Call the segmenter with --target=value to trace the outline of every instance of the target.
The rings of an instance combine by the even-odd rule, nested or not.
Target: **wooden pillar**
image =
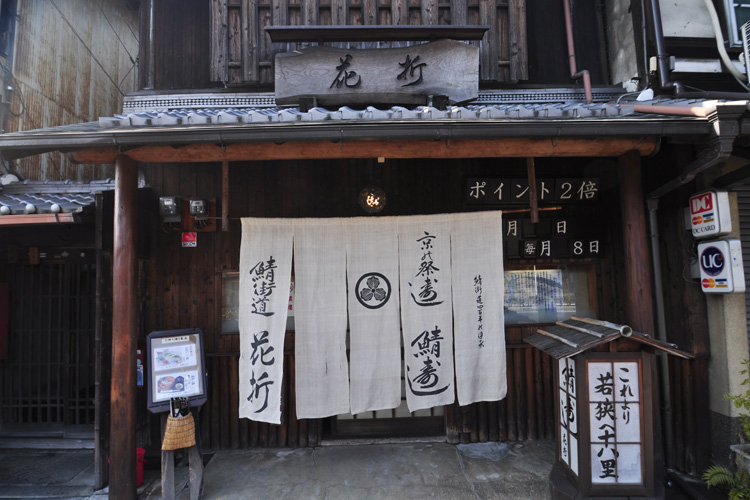
[[[624,298],[625,322],[636,331],[651,335],[655,335],[651,261],[649,251],[649,238],[646,220],[646,208],[643,193],[640,156],[637,151],[632,150],[618,157],[618,163],[620,202],[625,252],[625,269],[626,293]]]
[[[222,161],[222,212],[221,221],[222,231],[226,232],[229,231],[229,161]]]
[[[136,245],[137,163],[123,154],[116,157],[113,274],[113,310],[110,442],[110,499],[134,500],[137,496],[135,427],[136,421],[136,360],[137,338],[137,264]]]
[[[104,195],[100,192],[96,197],[95,242],[96,248],[96,282],[95,325],[95,411],[94,437],[95,441],[94,484],[94,489],[99,490],[105,487],[109,481],[109,471],[107,460],[109,453],[110,395],[111,363],[106,360],[111,357],[111,330],[110,326],[111,310],[111,290],[108,286],[111,282],[110,258],[105,258],[104,253]]]
[[[527,157],[527,171],[529,190],[529,194],[531,213],[531,222],[535,224],[539,222],[537,193],[535,171],[535,161],[533,157]]]

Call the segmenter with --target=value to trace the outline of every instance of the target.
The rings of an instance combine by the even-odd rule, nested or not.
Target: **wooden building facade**
[[[204,446],[212,448],[259,446],[301,446],[317,444],[323,435],[334,436],[337,432],[335,418],[322,421],[296,421],[294,410],[293,331],[290,335],[285,364],[285,384],[289,384],[282,426],[259,423],[237,417],[239,337],[236,332],[222,333],[222,281],[239,270],[240,217],[356,217],[364,215],[356,200],[359,192],[367,183],[370,160],[340,160],[336,161],[306,161],[230,162],[229,167],[229,232],[199,232],[197,248],[181,248],[180,232],[153,232],[151,268],[161,270],[151,279],[149,322],[152,330],[198,327],[205,331],[211,398],[202,413],[202,434]],[[414,428],[409,418],[394,419],[388,428],[364,427],[360,434],[371,432],[407,435],[418,433],[447,432],[451,442],[553,438],[554,407],[550,360],[523,343],[522,338],[535,330],[534,325],[507,326],[509,394],[505,401],[447,408],[437,427]],[[525,176],[526,165],[524,160],[510,158],[469,160],[389,160],[375,167],[376,177],[389,199],[383,216],[462,212],[475,209],[464,204],[463,189],[466,177],[492,177],[501,169],[506,174]],[[506,260],[506,269],[579,269],[588,279],[590,308],[605,317],[620,317],[614,297],[620,294],[612,257],[556,259]],[[221,199],[221,166],[216,164],[147,164],[140,169],[157,195]],[[538,175],[579,177],[582,163],[591,165],[592,159],[574,158],[563,160],[540,160],[537,164]],[[614,234],[602,234],[602,247],[612,247],[618,236]],[[598,217],[603,207],[580,210],[583,217]],[[618,212],[615,197],[602,193],[601,197],[614,204],[605,210]],[[614,175],[612,164],[606,170]]]
[[[241,419],[237,415],[239,338],[236,332],[222,333],[222,283],[239,270],[240,217],[350,217],[365,216],[357,203],[357,193],[368,183],[368,168],[374,160],[229,162],[229,231],[199,232],[197,248],[181,248],[180,232],[152,231],[151,245],[148,326],[147,331],[199,327],[205,332],[211,397],[201,413],[201,434],[206,448],[242,448],[250,446],[314,446],[324,437],[337,436],[336,418],[299,422],[294,415],[294,375],[293,332],[289,333],[285,362],[285,395],[282,426],[278,426]],[[587,280],[587,308],[596,316],[627,324],[623,295],[627,295],[621,221],[620,193],[617,182],[617,159],[577,157],[569,158],[545,158],[536,160],[537,176],[578,178],[594,170],[604,187],[599,202],[590,206],[566,207],[566,216],[587,219],[587,232],[601,239],[602,255],[595,257],[505,259],[505,270],[559,269],[581,271]],[[544,323],[506,326],[508,397],[501,402],[445,407],[444,428],[449,442],[468,442],[554,438],[553,367],[549,358],[522,341]],[[477,208],[465,203],[464,188],[466,177],[525,176],[525,160],[513,158],[451,160],[389,160],[375,166],[376,178],[389,198],[385,216],[472,211]],[[681,293],[671,297],[678,311],[686,299],[694,305],[689,315],[680,314],[669,320],[681,325],[670,340],[700,356],[696,361],[672,360],[671,365],[675,382],[672,387],[679,446],[676,458],[681,469],[696,471],[705,465],[706,434],[698,432],[708,421],[708,413],[694,391],[707,390],[706,341],[695,335],[701,324],[702,295],[699,290],[681,289],[680,283],[669,284]],[[221,199],[222,173],[221,164],[167,164],[141,164],[140,171],[156,195],[189,198]],[[386,432],[393,436],[419,433],[407,419],[394,419],[386,430],[376,425],[362,427],[361,434]],[[562,215],[540,213],[541,224],[549,224]],[[670,265],[681,266],[687,257],[683,254],[670,256]],[[680,247],[668,249],[678,254]]]
[[[523,158],[441,159],[387,159],[382,165],[374,162],[380,154],[373,147],[370,159],[247,161],[231,161],[228,166],[230,232],[198,233],[198,249],[180,249],[179,235],[153,231],[150,266],[161,271],[150,287],[149,329],[158,330],[198,326],[206,333],[212,396],[202,414],[202,437],[210,448],[315,444],[325,434],[336,432],[335,422],[295,422],[293,410],[285,413],[285,425],[278,427],[237,418],[237,380],[238,335],[221,332],[222,278],[239,269],[239,217],[348,217],[364,215],[356,203],[357,192],[367,183],[370,168],[389,197],[385,215],[406,215],[477,210],[466,203],[464,191],[467,177],[525,177],[526,166]],[[311,44],[272,44],[264,26],[393,25],[488,25],[490,29],[480,45],[480,90],[561,89],[570,93],[583,90],[571,84],[562,1],[379,2],[267,2],[247,0],[217,0],[210,2],[190,2],[177,9],[173,2],[147,2],[142,18],[140,81],[144,98],[173,89],[204,89],[219,84],[227,90],[260,92],[273,90],[274,55]],[[452,442],[554,437],[550,361],[521,342],[536,326],[507,326],[509,396],[502,402],[445,409],[445,430]],[[581,267],[589,272],[591,310],[599,317],[624,322],[630,320],[622,302],[626,285],[618,185],[617,152],[585,154],[585,146],[578,158],[538,158],[537,177],[600,177],[605,190],[598,206],[573,208],[579,217],[603,220],[590,226],[603,227],[601,256],[589,258],[505,260],[509,269]],[[218,163],[141,163],[140,173],[157,196],[193,197],[222,200],[222,172]],[[571,14],[578,67],[589,69],[593,85],[607,86],[609,73],[602,13],[595,7],[573,2]],[[687,428],[679,427],[680,463],[689,471],[699,470],[706,445],[696,431],[708,418],[694,396],[680,384],[672,386]],[[706,325],[683,319],[679,297],[674,303],[674,321],[681,322],[679,345],[705,345]],[[653,169],[644,169],[646,180],[655,186],[677,174],[681,167],[663,154]],[[705,363],[672,361],[676,376],[704,381],[707,376]],[[332,46],[375,48],[397,46],[401,42],[338,42]],[[293,342],[288,348],[286,366],[293,366]],[[703,310],[699,291],[690,297]],[[293,402],[293,380],[289,380],[288,397]],[[643,330],[653,334],[653,324],[646,323]],[[150,24],[164,28],[148,34]],[[518,98],[534,103],[533,94]]]

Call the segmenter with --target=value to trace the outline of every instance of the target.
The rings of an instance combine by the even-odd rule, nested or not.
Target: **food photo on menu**
[[[171,397],[196,395],[200,393],[198,373],[194,371],[188,372],[179,372],[179,373],[157,376],[155,380],[157,399],[166,399]]]
[[[197,360],[194,345],[185,345],[181,346],[172,346],[155,349],[155,355],[154,372],[164,371],[189,366],[196,366]]]

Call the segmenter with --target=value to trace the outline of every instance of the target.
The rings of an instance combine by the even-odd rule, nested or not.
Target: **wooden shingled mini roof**
[[[622,337],[628,338],[686,359],[693,359],[695,355],[678,349],[676,345],[654,339],[646,334],[633,331],[631,327],[594,319],[574,316],[570,319],[551,326],[537,329],[537,333],[525,339],[526,342],[539,349],[556,359],[566,358],[586,351],[600,345],[605,344]]]

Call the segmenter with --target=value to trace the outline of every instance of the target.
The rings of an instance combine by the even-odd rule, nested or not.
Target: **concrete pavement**
[[[68,450],[16,449],[0,449],[0,499],[43,498],[86,499],[93,495],[94,473],[94,450]]]
[[[548,478],[555,458],[555,443],[549,440],[512,443],[479,443],[456,446],[437,441],[403,440],[390,442],[354,440],[349,442],[331,441],[317,448],[222,450],[204,456],[208,462],[205,470],[203,498],[207,500],[232,499],[275,500],[338,499],[413,500],[427,499],[454,500],[549,500]],[[104,500],[108,498],[108,490],[93,492],[93,450],[40,450],[0,449],[0,499],[31,499]],[[162,494],[158,461],[145,468],[144,483],[138,490],[138,500],[160,499]],[[181,458],[175,468],[175,488],[178,500],[189,500],[187,458]],[[683,500],[687,498],[678,488],[667,488],[667,500]]]
[[[280,500],[287,499],[386,499],[390,500],[431,498],[442,499],[548,499],[547,478],[554,459],[554,443],[550,441],[515,443],[481,443],[455,446],[444,443],[411,441],[389,442],[352,441],[347,443],[334,442],[316,448],[280,449],[220,450],[213,454],[205,469],[203,498],[207,500],[247,498]],[[0,498],[44,498],[102,500],[108,498],[108,491],[93,492],[93,450],[71,450],[59,451],[2,449],[0,453]],[[139,489],[139,500],[161,499],[160,472],[152,465],[146,469],[144,483]],[[184,458],[175,468],[175,489],[179,500],[190,498],[187,464]]]
[[[305,499],[348,500],[365,499],[410,500],[430,498],[450,500],[482,499],[542,500],[550,497],[547,480],[554,458],[554,445],[550,440],[512,444],[498,443],[481,443],[455,446],[442,443],[402,443],[347,446],[325,446],[312,449],[264,449],[217,452],[206,468],[204,495],[205,500],[245,498],[277,500],[286,499]]]

